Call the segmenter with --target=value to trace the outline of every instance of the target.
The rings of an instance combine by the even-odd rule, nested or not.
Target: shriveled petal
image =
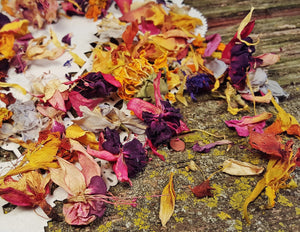
[[[131,109],[139,119],[143,120],[143,119],[142,115],[144,111],[154,114],[158,114],[162,113],[162,110],[159,108],[150,103],[145,101],[138,98],[133,98],[128,102],[127,107],[130,111]]]
[[[229,127],[234,127],[236,130],[239,136],[247,137],[249,134],[249,130],[254,130],[259,133],[263,133],[263,129],[265,125],[265,120],[266,120],[272,117],[272,114],[270,113],[264,112],[264,113],[252,117],[250,116],[245,116],[240,120],[231,120],[225,121],[226,125]]]
[[[117,162],[113,165],[113,169],[119,181],[124,182],[128,182],[131,186],[132,184],[128,176],[128,170],[126,164],[124,160],[123,154],[120,154],[118,157]]]
[[[232,141],[228,140],[220,140],[203,146],[200,146],[198,143],[193,146],[193,150],[197,152],[204,152],[206,153],[210,151],[210,149],[218,145],[232,144]]]
[[[74,203],[70,203],[64,204],[63,209],[63,213],[65,217],[65,221],[69,224],[74,225],[86,225],[90,223],[96,219],[96,216],[94,215],[90,215],[90,205],[87,203],[81,202],[78,202]]]
[[[118,157],[119,156],[116,156],[109,152],[104,150],[100,151],[95,150],[91,149],[88,145],[87,150],[87,152],[91,155],[100,159],[101,159],[109,161],[117,161]]]

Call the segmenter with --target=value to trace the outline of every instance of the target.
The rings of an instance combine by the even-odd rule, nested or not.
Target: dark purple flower
[[[239,90],[243,90],[245,87],[246,81],[246,77],[247,77],[246,73],[251,65],[255,61],[252,55],[255,51],[255,47],[253,45],[249,46],[244,43],[240,43],[234,45],[231,50],[230,64],[229,71],[229,75],[231,79],[233,86]],[[252,43],[252,38],[248,37],[244,39],[244,40],[250,43]]]
[[[89,195],[106,195],[107,189],[106,185],[102,177],[98,176],[95,176],[91,178],[90,183],[86,191]],[[101,218],[105,212],[106,208],[105,202],[100,200],[97,200],[97,196],[94,197],[96,198],[91,197],[92,200],[89,201],[89,203],[91,207],[89,215],[95,215]]]
[[[0,12],[0,29],[6,24],[11,22],[9,18],[5,15]]]
[[[133,139],[133,140],[127,143],[123,146],[123,151],[125,162],[127,166],[128,172],[128,177],[134,177],[137,173],[141,172],[146,165],[147,163],[147,159],[146,152],[142,144],[139,140],[135,139]]]
[[[95,98],[101,98],[106,97],[112,92],[113,92],[117,91],[117,87],[111,84],[104,79],[103,75],[99,72],[91,72],[86,75],[80,78],[74,90],[78,92],[83,96],[88,99]]]
[[[104,137],[106,140],[107,141],[103,142],[102,147],[106,150],[113,154],[118,154],[120,153],[120,149],[122,145],[120,141],[120,137],[118,132],[115,130],[114,129],[112,130],[107,127],[104,132]]]
[[[0,79],[3,79],[1,78],[6,77],[7,72],[9,68],[9,63],[8,59],[2,59],[4,60],[0,60]]]
[[[207,74],[200,73],[187,79],[186,83],[186,87],[187,91],[190,95],[193,100],[197,100],[195,96],[196,95],[197,95],[204,92],[209,91],[212,89],[212,82],[208,76]]]
[[[145,122],[148,126],[145,132],[148,138],[152,143],[155,147],[157,147],[161,144],[169,142],[171,138],[175,133],[175,131],[168,126],[167,122],[163,119],[163,115],[162,114],[158,115],[155,115],[151,113],[147,112],[143,112],[143,118]]]
[[[62,42],[67,44],[70,45],[71,45],[71,39],[72,35],[73,34],[69,33],[67,34],[62,38]]]
[[[165,113],[157,114],[153,114],[149,112],[143,110],[142,117],[144,121],[147,125],[148,126],[145,132],[148,138],[155,147],[157,147],[161,144],[169,142],[172,136],[176,134],[176,130],[180,127],[180,121],[182,117],[181,113],[180,115],[180,110],[173,107],[171,105],[168,101],[161,101],[162,108],[164,112]]]

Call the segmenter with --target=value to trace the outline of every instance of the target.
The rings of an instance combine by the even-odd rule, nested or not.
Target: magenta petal
[[[176,128],[176,134],[179,134],[185,131],[190,131],[190,130],[186,124],[181,120],[180,121],[180,127]]]
[[[106,74],[102,73],[103,78],[109,83],[115,86],[115,87],[119,87],[118,88],[122,86],[120,82],[115,79],[115,77],[110,74]]]
[[[139,119],[143,120],[142,113],[145,111],[154,114],[158,114],[162,113],[162,110],[159,108],[150,103],[138,98],[133,98],[128,102],[127,107],[130,111],[131,109]]]
[[[119,181],[124,182],[129,182],[130,185],[133,185],[128,177],[128,172],[126,164],[124,160],[123,154],[120,154],[118,158],[116,163],[113,165],[113,169]]]
[[[153,22],[154,21],[146,21],[144,17],[142,17],[141,20],[141,24],[138,26],[141,32],[146,33],[148,30],[150,33],[150,35],[155,35],[160,33],[160,29],[155,26]]]
[[[63,124],[56,121],[53,121],[52,125],[51,132],[57,132],[64,133],[65,131],[65,126]]]
[[[30,197],[21,191],[15,189],[10,187],[4,189],[0,189],[0,196],[5,200],[9,202],[14,205],[21,206],[33,207],[34,205]]]
[[[240,119],[242,120],[231,120],[225,121],[226,125],[229,127],[234,127],[236,130],[239,136],[245,137],[249,136],[249,130],[253,130],[259,133],[263,133],[263,129],[265,126],[265,120],[266,120],[272,116],[269,114],[261,114],[252,117],[250,116],[245,116]]]
[[[211,56],[214,51],[216,50],[219,45],[221,41],[221,36],[218,34],[212,34],[214,35],[210,35],[206,37],[206,40],[210,42],[207,43],[207,48],[205,49],[204,56],[205,57]]]
[[[88,145],[87,150],[87,152],[91,155],[100,159],[102,159],[108,161],[117,161],[118,157],[119,156],[116,156],[109,152],[104,150],[100,151],[98,151],[91,149]]]

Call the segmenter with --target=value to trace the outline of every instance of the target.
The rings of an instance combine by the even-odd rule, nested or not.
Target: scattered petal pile
[[[66,222],[72,225],[86,225],[105,214],[106,204],[128,204],[134,206],[136,198],[122,198],[112,195],[108,190],[119,181],[133,185],[131,179],[144,170],[153,155],[165,160],[158,148],[163,145],[168,145],[176,151],[183,151],[186,145],[178,137],[193,131],[184,121],[184,117],[174,103],[188,105],[188,101],[197,101],[197,97],[202,94],[216,92],[223,98],[229,113],[236,115],[242,111],[250,111],[249,103],[272,103],[278,112],[276,119],[269,127],[265,128],[266,122],[274,116],[269,112],[226,121],[227,127],[234,127],[240,137],[249,137],[251,147],[264,153],[269,162],[264,175],[244,204],[244,217],[249,222],[247,207],[265,189],[269,199],[268,208],[274,207],[276,194],[279,189],[288,186],[287,181],[293,178],[291,174],[300,163],[300,147],[295,155],[292,150],[293,140],[282,144],[280,135],[285,132],[300,139],[300,126],[294,117],[282,110],[277,99],[288,96],[276,82],[268,79],[263,67],[277,63],[279,55],[269,53],[253,57],[257,43],[250,36],[255,24],[251,19],[253,8],[242,21],[236,33],[227,45],[223,44],[220,34],[205,36],[207,24],[204,17],[192,17],[186,9],[163,1],[150,1],[136,6],[131,0],[119,1],[74,0],[56,1],[13,1],[1,0],[2,6],[7,15],[0,13],[0,80],[1,96],[0,137],[1,143],[12,142],[20,145],[24,150],[17,164],[0,176],[0,197],[15,205],[30,207],[41,207],[50,218],[57,220],[57,214],[46,201],[52,182],[61,187],[69,194],[63,202],[63,213]],[[67,52],[73,57],[62,65],[67,66],[73,62],[82,68],[86,62],[73,51],[72,33],[66,32],[60,42],[54,31],[50,29],[50,39],[46,36],[34,37],[30,30],[38,30],[60,19],[62,12],[69,17],[82,16],[98,22],[97,40],[90,52],[91,66],[77,75],[66,73],[61,74],[65,81],[45,73],[31,81],[31,88],[26,90],[20,85],[7,82],[11,68],[17,73],[26,73],[34,62],[43,59],[53,62]],[[174,211],[176,198],[172,172],[169,182],[162,192],[159,215],[162,225],[166,226]],[[230,159],[223,163],[222,172],[236,176],[261,174],[265,168]],[[190,188],[196,198],[213,197],[213,189],[208,178],[200,184]],[[232,146],[234,142],[224,139],[204,145],[195,144],[192,149],[196,152],[208,152],[216,146]],[[118,19],[109,13],[117,5],[121,15]],[[14,95],[15,91],[27,97],[26,102]],[[114,173],[108,179],[105,173]]]

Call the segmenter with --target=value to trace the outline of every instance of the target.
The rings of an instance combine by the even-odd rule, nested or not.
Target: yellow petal
[[[250,203],[256,199],[264,189],[266,185],[265,178],[264,178],[259,181],[254,189],[250,195],[245,201],[243,207],[243,215],[247,222],[250,223],[250,220],[248,216],[247,208],[249,204]]]
[[[173,180],[174,173],[171,173],[170,177],[169,182],[165,187],[162,193],[160,205],[160,208],[159,217],[163,226],[165,227],[167,222],[168,222],[172,215],[175,207],[175,198],[176,198],[174,189]]]
[[[78,141],[85,145],[89,145],[92,149],[99,149],[99,147],[98,142],[94,133],[87,131],[83,130],[81,127],[76,124],[74,124],[72,125],[66,129],[66,138],[70,138]]]
[[[1,28],[0,33],[7,32],[11,32],[18,36],[20,36],[24,35],[28,33],[28,27],[29,21],[27,20],[18,20],[20,21],[16,21],[9,23],[6,24]]]
[[[258,41],[255,43],[250,43],[246,41],[241,38],[241,34],[243,30],[247,25],[250,22],[254,8],[255,7],[251,7],[251,9],[247,16],[243,19],[239,26],[238,30],[237,31],[237,37],[240,41],[244,43],[248,46],[252,45],[256,45],[259,41]]]

